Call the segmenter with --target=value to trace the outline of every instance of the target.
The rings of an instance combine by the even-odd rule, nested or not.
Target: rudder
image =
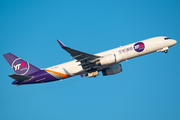
[[[10,65],[12,68],[16,73],[16,74],[23,75],[29,75],[40,70],[42,70],[38,68],[26,61],[11,53],[8,53],[3,55],[4,57]]]

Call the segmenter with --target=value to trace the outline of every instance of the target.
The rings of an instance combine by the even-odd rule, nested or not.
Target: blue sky
[[[180,59],[180,48],[179,44],[180,36],[180,1],[176,0],[153,0],[149,1],[141,0],[110,0],[112,1],[96,0],[87,1],[79,0],[68,0],[64,1],[58,0],[33,0],[29,1],[13,0],[0,0],[0,55],[1,70],[0,89],[0,119],[5,120],[25,120],[40,119],[47,120],[51,119],[56,120],[70,120],[74,119],[83,120],[101,120],[117,120],[121,119],[126,120],[180,120],[180,79],[179,75]],[[126,62],[122,62],[123,72],[112,76],[103,77],[101,73],[95,78],[82,78],[78,76],[59,81],[49,83],[19,86],[11,85],[12,80],[8,75],[14,73],[13,71],[2,55],[6,53],[11,52],[40,68],[45,68],[65,62],[70,61],[70,55],[65,51],[61,49],[56,40],[60,39],[65,45],[78,50],[93,54],[138,41],[157,36],[167,36],[177,40],[178,43],[169,50],[168,54],[160,53],[154,53],[130,60]]]

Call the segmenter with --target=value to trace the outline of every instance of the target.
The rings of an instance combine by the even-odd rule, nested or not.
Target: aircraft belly
[[[49,74],[58,79],[62,79],[63,77],[59,75],[52,72],[47,71]]]
[[[69,66],[67,67],[61,66],[61,65],[45,69],[43,70],[45,70],[50,74],[56,78],[58,79],[62,79],[74,76],[78,74],[79,74],[83,73],[84,75],[84,71],[81,66],[78,66],[78,64],[73,65],[73,66],[70,64],[66,66]]]

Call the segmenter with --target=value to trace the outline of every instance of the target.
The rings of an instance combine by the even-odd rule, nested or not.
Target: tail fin
[[[16,73],[20,75],[29,75],[40,70],[40,69],[29,63],[22,59],[11,53],[8,53],[3,55],[4,57]]]

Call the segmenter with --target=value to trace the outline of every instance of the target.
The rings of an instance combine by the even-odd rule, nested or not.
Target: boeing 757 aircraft
[[[11,53],[8,53],[3,55],[7,61],[16,73],[17,74],[14,74],[8,75],[12,78],[16,80],[11,83],[13,84],[20,85],[27,84],[42,83],[60,80],[78,75],[82,77],[87,76],[91,77],[95,77],[100,74],[99,73],[101,70],[103,75],[104,76],[116,74],[122,72],[122,67],[120,63],[123,61],[137,57],[154,52],[163,52],[167,53],[170,47],[176,44],[178,42],[168,37],[160,36],[161,37],[156,37],[137,42],[127,45],[123,46],[103,52],[94,55],[83,52],[66,47],[63,43],[58,40],[59,45],[60,44],[61,48],[68,52],[75,60],[61,64],[51,67],[45,69],[41,69],[36,67],[28,62],[18,57]]]

